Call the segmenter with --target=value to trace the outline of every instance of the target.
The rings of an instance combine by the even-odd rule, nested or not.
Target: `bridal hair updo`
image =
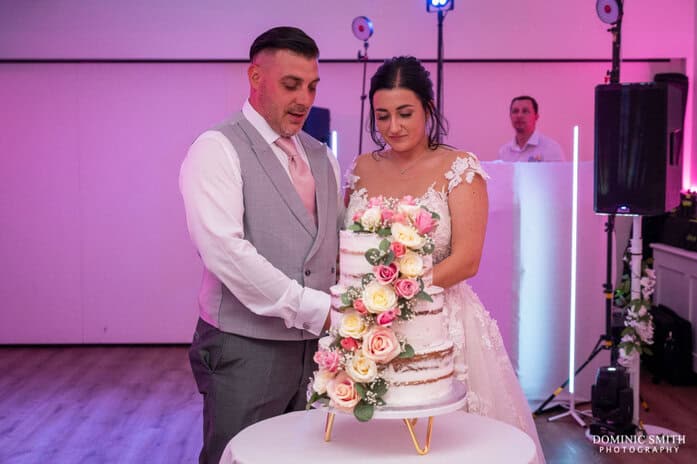
[[[375,93],[380,90],[387,89],[403,88],[413,91],[421,102],[427,118],[426,132],[428,136],[428,147],[433,150],[441,145],[438,141],[441,136],[447,135],[447,122],[435,107],[434,98],[433,84],[430,78],[430,74],[416,58],[409,56],[401,56],[388,59],[379,67],[371,79],[369,95],[370,105],[369,128],[372,140],[379,146],[378,152],[384,151],[386,144],[376,127],[373,98]]]

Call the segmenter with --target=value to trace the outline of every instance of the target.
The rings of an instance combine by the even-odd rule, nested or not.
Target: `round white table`
[[[337,412],[330,442],[324,442],[326,410],[312,410],[295,412],[267,419],[244,429],[229,442],[221,459],[220,464],[308,463],[355,464],[462,463],[466,462],[494,464],[499,463],[512,464],[533,462],[536,452],[534,441],[523,432],[507,424],[487,418],[458,411],[435,417],[430,451],[422,457],[416,453],[406,426],[401,420],[387,419],[374,419],[365,423],[358,422],[353,416]],[[428,419],[418,419],[415,432],[419,440],[423,440]]]

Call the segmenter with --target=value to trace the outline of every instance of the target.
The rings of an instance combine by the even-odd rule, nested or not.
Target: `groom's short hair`
[[[280,26],[268,30],[257,37],[250,47],[249,55],[250,61],[253,61],[255,56],[262,51],[267,50],[288,50],[307,58],[317,58],[319,55],[319,50],[315,41],[302,30],[298,28],[286,26]]]

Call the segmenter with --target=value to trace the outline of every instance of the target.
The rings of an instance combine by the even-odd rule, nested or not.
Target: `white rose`
[[[406,215],[413,221],[420,213],[421,207],[417,205],[412,205],[404,203],[400,203],[397,208],[398,212],[402,213]]]
[[[377,376],[377,364],[373,361],[361,355],[355,355],[347,364],[346,371],[351,379],[358,383],[368,383],[373,381]]]
[[[356,311],[349,310],[344,313],[339,328],[339,334],[343,337],[347,337],[359,339],[366,333],[368,328],[365,319]]]
[[[370,230],[377,230],[381,224],[382,216],[381,209],[377,205],[366,210],[362,216],[360,220],[361,224],[365,229]]]
[[[397,296],[392,287],[387,285],[383,285],[374,280],[367,285],[363,291],[362,300],[368,311],[374,314],[379,314],[388,310],[395,308],[397,303]]]
[[[418,254],[411,251],[409,251],[399,259],[399,268],[401,273],[405,276],[411,278],[415,278],[423,275],[424,271],[424,266],[422,257]]]
[[[320,370],[314,372],[314,377],[312,386],[313,390],[319,394],[324,394],[327,390],[327,386],[328,382],[334,378],[336,374],[326,370]]]
[[[420,235],[414,227],[399,223],[394,223],[391,227],[391,234],[395,240],[409,248],[416,249],[421,249],[426,242],[426,238]]]

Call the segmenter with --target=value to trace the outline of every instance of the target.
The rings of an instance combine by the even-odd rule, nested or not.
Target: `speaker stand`
[[[642,235],[642,216],[633,216],[632,236],[630,246],[631,264],[631,299],[633,300],[641,298],[641,282],[643,250]],[[643,424],[639,418],[640,396],[640,356],[634,358],[630,367],[630,382],[633,392],[633,423],[639,427],[639,429],[649,436],[654,435],[653,431],[660,430],[659,434],[681,436],[678,432],[648,424]]]

